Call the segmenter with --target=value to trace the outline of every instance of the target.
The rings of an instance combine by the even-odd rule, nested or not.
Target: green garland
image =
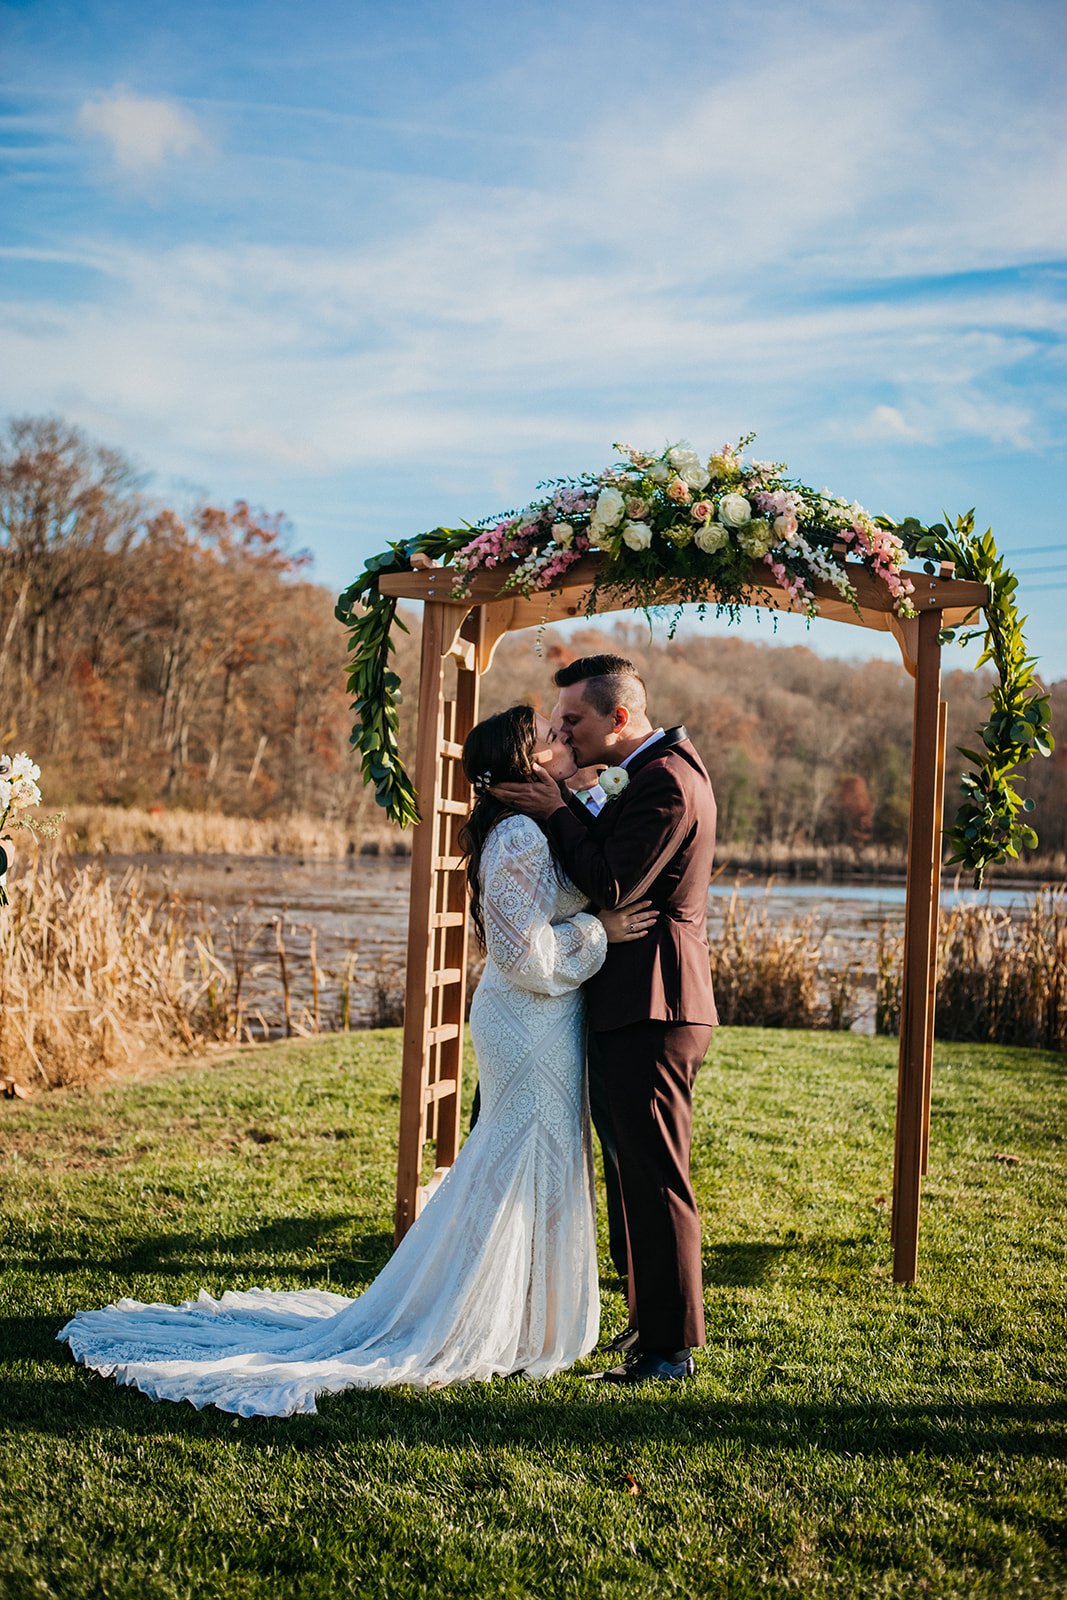
[[[334,616],[349,630],[350,667],[347,682],[356,719],[349,743],[360,752],[363,783],[374,786],[376,802],[400,828],[420,822],[414,788],[400,756],[398,739],[401,680],[388,662],[393,649],[392,628],[409,631],[397,612],[396,598],[381,595],[378,580],[383,573],[412,571],[411,556],[419,550],[435,561],[445,558],[469,540],[470,530],[437,529],[412,539],[390,544],[386,552],[370,558],[359,576],[338,598]]]
[[[960,629],[943,629],[941,642],[984,640],[976,669],[991,662],[998,676],[990,692],[991,715],[979,731],[983,750],[960,749],[972,767],[962,774],[963,802],[945,835],[953,850],[949,860],[971,870],[979,887],[986,869],[1037,845],[1037,834],[1025,818],[1034,810],[1033,800],[1019,796],[1020,768],[1037,754],[1048,756],[1053,749],[1049,697],[1035,681],[1035,661],[1027,652],[1015,599],[1017,580],[1006,568],[990,532],[975,536],[973,511],[957,519],[952,530],[940,523],[927,527],[912,517],[900,523],[878,517],[877,526],[896,534],[911,558],[922,560],[931,572],[940,561],[952,562],[956,577],[987,584],[991,595],[980,626],[975,612]],[[414,789],[400,756],[398,742],[400,679],[389,663],[393,626],[404,628],[394,598],[380,594],[380,575],[413,570],[412,556],[421,553],[436,563],[450,564],[480,531],[470,526],[459,529],[438,528],[394,544],[368,561],[363,571],[339,597],[335,616],[350,632],[351,667],[348,679],[356,718],[350,744],[360,752],[364,782],[374,785],[377,802],[400,827],[420,821]],[[608,556],[590,603],[607,587],[616,599],[629,594],[639,606],[648,604],[648,555],[642,562],[623,552],[617,557]],[[736,577],[731,552],[724,551],[724,592],[710,602],[732,617],[737,612]],[[701,580],[704,589],[718,580],[714,570]]]
[[[959,629],[946,627],[939,636],[942,643],[984,641],[975,669],[992,663],[998,676],[989,694],[991,715],[978,731],[983,750],[958,749],[973,766],[960,777],[964,799],[945,835],[954,850],[948,861],[974,871],[976,887],[981,886],[987,865],[1017,858],[1021,848],[1035,849],[1039,837],[1024,817],[1035,810],[1033,799],[1020,797],[1016,785],[1023,780],[1016,770],[1039,754],[1048,758],[1054,748],[1049,697],[1035,681],[1036,659],[1027,654],[1022,619],[1014,602],[1018,580],[1006,567],[989,529],[982,537],[974,533],[974,509],[957,519],[952,530],[940,523],[926,528],[913,518],[892,526],[912,556],[923,559],[930,572],[942,561],[951,562],[955,578],[983,583],[990,589],[990,601],[984,609],[985,626],[969,627],[977,612]]]

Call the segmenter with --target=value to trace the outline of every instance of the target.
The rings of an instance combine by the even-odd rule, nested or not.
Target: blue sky
[[[615,438],[653,447],[685,438],[704,451],[754,428],[758,452],[879,512],[932,518],[972,506],[1018,561],[1032,642],[1051,676],[1067,676],[1064,351],[1067,214],[1063,7],[1056,3],[689,3],[388,3],[155,3],[28,0],[0,5],[0,412],[58,412],[153,472],[152,491],[176,504],[239,498],[288,514],[322,581],[339,588],[385,539],[521,504],[540,479],[606,464]],[[885,653],[882,639],[823,623],[804,637],[827,654]]]

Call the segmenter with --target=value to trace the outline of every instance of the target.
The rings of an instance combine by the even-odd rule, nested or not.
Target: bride
[[[481,1113],[457,1159],[383,1270],[356,1300],[320,1290],[206,1293],[175,1307],[123,1299],[106,1309],[78,1312],[58,1335],[80,1363],[158,1399],[184,1400],[244,1415],[280,1416],[315,1411],[315,1396],[351,1388],[408,1384],[424,1388],[520,1372],[535,1378],[565,1369],[597,1342],[599,1311],[592,1171],[585,1072],[585,1023],[580,987],[604,962],[607,943],[640,938],[655,919],[643,906],[596,914],[562,873],[536,823],[506,809],[487,792],[490,785],[528,776],[536,763],[561,781],[574,773],[574,755],[540,715],[518,705],[476,725],[464,745],[463,765],[477,797],[463,834],[474,926],[488,959],[471,1008],[471,1029],[480,1073]]]

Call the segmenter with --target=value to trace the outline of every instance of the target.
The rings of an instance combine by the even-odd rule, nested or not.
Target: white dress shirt
[[[597,816],[609,797],[598,782],[588,790],[576,791],[577,798],[585,805],[592,815]],[[665,730],[661,727],[656,729],[640,746],[621,761],[620,765],[624,768],[639,754],[663,737]]]

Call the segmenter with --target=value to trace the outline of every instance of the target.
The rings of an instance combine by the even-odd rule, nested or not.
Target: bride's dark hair
[[[485,932],[481,904],[480,866],[485,843],[494,825],[511,810],[487,792],[491,784],[522,781],[532,776],[538,739],[533,707],[524,704],[515,706],[484,719],[473,728],[464,743],[462,755],[463,770],[474,791],[474,803],[470,814],[459,835],[460,847],[467,861],[467,877],[472,921],[480,946],[485,949]]]

